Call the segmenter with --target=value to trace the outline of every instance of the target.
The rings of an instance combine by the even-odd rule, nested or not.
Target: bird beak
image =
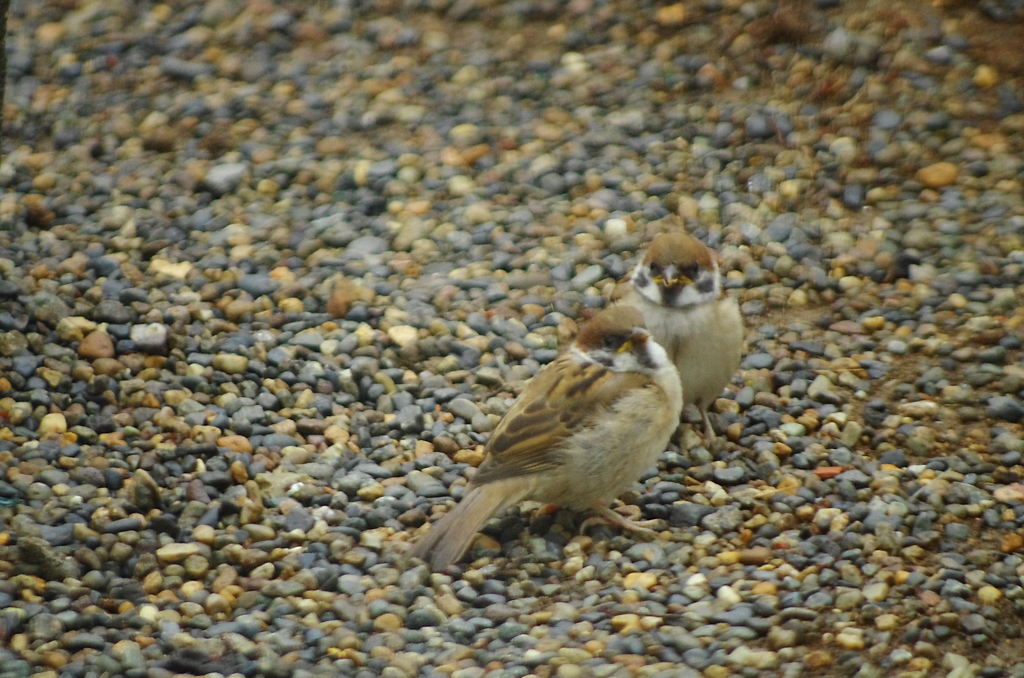
[[[654,282],[660,286],[671,288],[678,287],[692,283],[691,279],[683,275],[675,276],[671,275],[675,272],[675,265],[670,265],[665,269],[666,275],[652,277]]]
[[[645,329],[639,328],[634,329],[630,338],[626,340],[618,350],[619,353],[623,353],[633,351],[635,348],[644,346],[650,335]]]

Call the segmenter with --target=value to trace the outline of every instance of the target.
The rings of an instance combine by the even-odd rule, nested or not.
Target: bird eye
[[[606,349],[613,350],[618,348],[622,344],[621,339],[611,335],[607,335],[603,340],[603,347]]]

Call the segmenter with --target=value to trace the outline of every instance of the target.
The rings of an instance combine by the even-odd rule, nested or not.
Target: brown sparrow
[[[657,235],[631,275],[630,286],[619,303],[639,309],[651,335],[666,351],[679,372],[686,405],[694,404],[702,415],[706,443],[710,444],[716,438],[706,409],[720,394],[739,366],[743,344],[743,326],[738,303],[722,290],[717,257],[705,244],[685,233],[671,232]]]
[[[427,560],[434,569],[442,569],[459,560],[487,520],[507,507],[528,500],[580,510],[591,510],[605,521],[633,529],[643,529],[608,508],[609,501],[626,491],[660,456],[677,426],[683,405],[679,375],[663,348],[651,339],[639,311],[624,305],[604,310],[585,325],[575,342],[558,358],[532,378],[507,414],[498,424],[485,447],[485,458],[467,487],[465,497],[418,542],[409,555]]]

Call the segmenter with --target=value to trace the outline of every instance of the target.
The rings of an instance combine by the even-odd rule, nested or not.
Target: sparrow
[[[670,232],[657,235],[631,274],[629,284],[616,305],[626,305],[640,311],[651,335],[666,351],[678,370],[684,394],[684,405],[695,405],[702,416],[705,444],[711,444],[716,438],[706,409],[720,394],[740,364],[743,344],[743,325],[738,303],[722,289],[717,256],[704,243],[683,232]]]
[[[419,540],[409,555],[427,561],[435,571],[459,561],[483,525],[494,515],[512,505],[529,500],[594,513],[596,520],[646,532],[643,525],[628,520],[609,508],[610,501],[630,488],[658,459],[678,425],[683,403],[679,374],[665,352],[643,327],[643,318],[635,308],[622,306],[607,308],[589,321],[567,351],[532,377],[486,443],[484,460],[468,485],[463,499]]]

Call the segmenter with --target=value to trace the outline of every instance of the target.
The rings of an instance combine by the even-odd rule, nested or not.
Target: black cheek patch
[[[662,300],[662,304],[666,306],[674,306],[677,300],[684,288],[680,286],[665,286],[661,288]]]
[[[697,281],[696,285],[698,290],[702,293],[707,293],[711,292],[714,288],[714,278],[711,276],[704,276]]]
[[[634,278],[634,283],[636,287],[641,288],[648,286],[650,282],[650,279],[646,271],[642,270],[636,274]]]

